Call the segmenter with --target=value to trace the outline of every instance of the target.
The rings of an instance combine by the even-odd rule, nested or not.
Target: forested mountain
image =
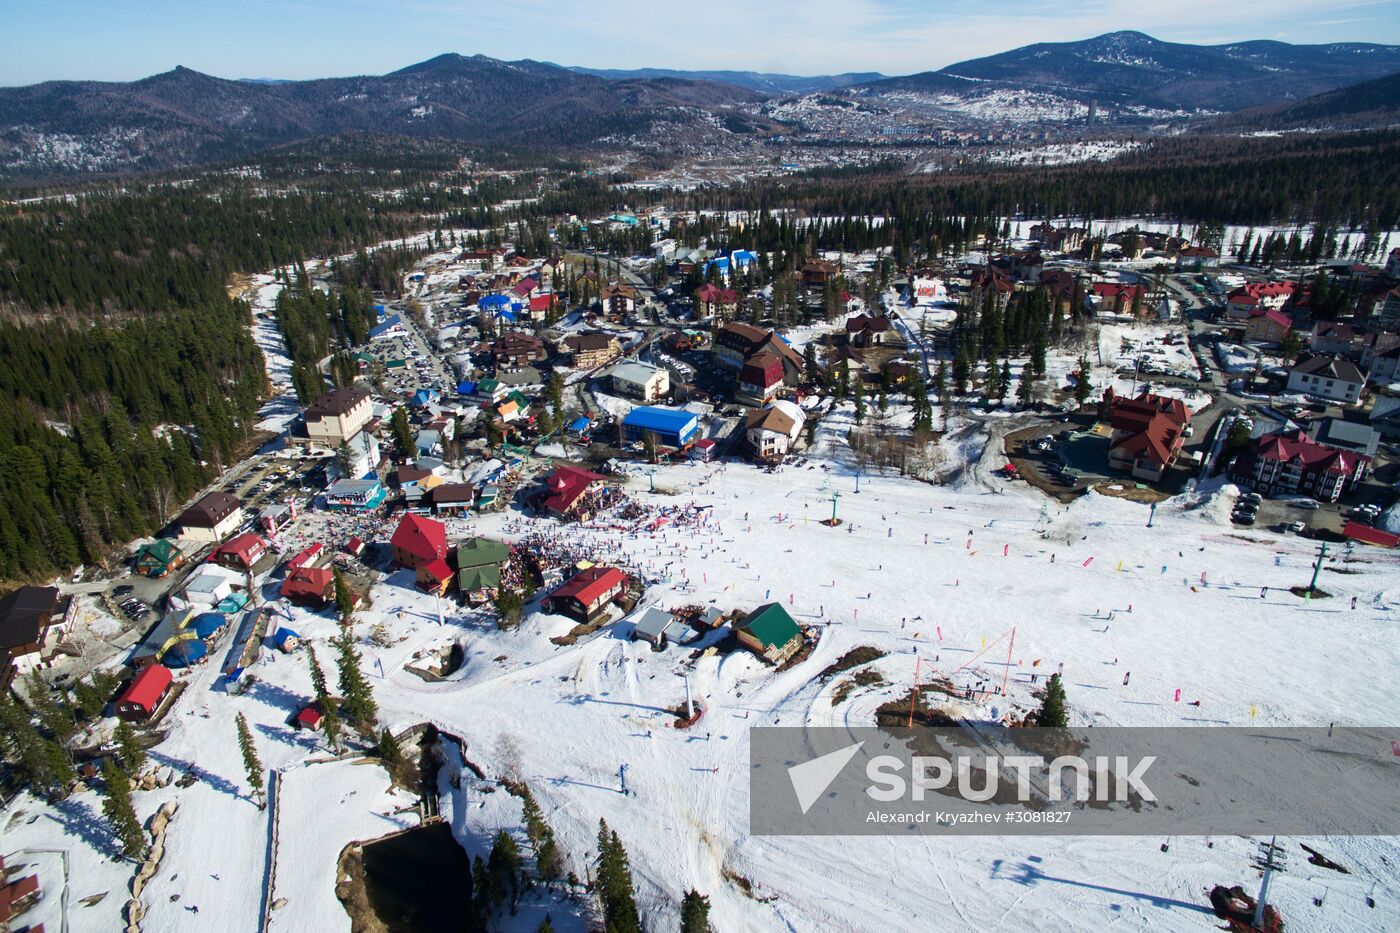
[[[151,170],[233,158],[277,144],[328,134],[360,131],[496,143],[553,146],[588,142],[609,134],[639,131],[663,118],[672,123],[701,122],[707,109],[756,100],[762,95],[733,85],[673,78],[608,80],[533,61],[503,62],[483,56],[443,55],[386,75],[271,83],[223,80],[182,68],[131,83],[55,82],[0,90],[0,175],[44,176],[76,171]]]
[[[716,82],[733,85],[766,94],[803,94],[814,93],[882,80],[885,76],[877,72],[848,73],[829,75],[803,76],[745,71],[715,70],[678,70],[658,68],[624,69],[600,69],[577,66],[567,66],[572,71],[612,80],[623,80],[667,78]]]
[[[1294,103],[1273,105],[1244,111],[1221,118],[1210,125],[1209,129],[1235,129],[1283,130],[1298,128],[1338,129],[1395,125],[1400,124],[1400,72],[1317,95]]]
[[[1033,44],[990,56],[957,63],[938,70],[865,84],[859,89],[871,94],[905,91],[978,97],[995,90],[1048,93],[1079,101],[1099,100],[1100,105],[1174,111],[1232,111],[1279,101],[1299,99],[1400,70],[1400,46],[1366,44],[1294,45],[1272,41],[1256,41],[1213,46],[1199,46],[1161,41],[1141,33],[1126,31],[1075,42]]]

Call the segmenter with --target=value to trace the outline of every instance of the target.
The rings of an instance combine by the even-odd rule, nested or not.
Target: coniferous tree
[[[537,870],[541,878],[547,881],[559,877],[562,870],[562,858],[552,831],[528,786],[522,786],[522,810],[527,836],[535,850]]]
[[[1074,393],[1075,402],[1081,407],[1087,402],[1093,391],[1090,366],[1086,357],[1081,356],[1078,361],[1078,371]]]
[[[495,837],[488,860],[488,871],[492,875],[493,889],[502,902],[508,898],[510,913],[514,914],[518,903],[521,885],[521,860],[518,847],[513,838],[502,829]]]
[[[131,795],[131,781],[128,775],[124,772],[109,758],[103,765],[103,775],[105,794],[102,806],[104,814],[125,855],[135,859],[143,858],[147,850],[146,837],[135,811]]]
[[[609,933],[640,933],[641,928],[628,856],[617,834],[609,828],[604,820],[600,820],[597,863],[596,886],[603,910],[605,930]]]
[[[1032,364],[1028,363],[1023,368],[1020,375],[1017,392],[1017,400],[1023,408],[1029,406],[1033,398],[1034,378]]]
[[[415,449],[413,432],[409,420],[407,410],[401,406],[396,408],[391,416],[390,426],[395,442],[401,453],[406,456],[411,456]]]
[[[117,756],[124,771],[130,775],[138,775],[146,762],[147,756],[146,751],[130,723],[124,720],[120,720],[115,730],[114,739],[117,746]]]
[[[348,625],[353,621],[354,607],[354,597],[343,575],[339,569],[335,569],[333,573],[334,595],[337,612],[343,625]]]
[[[337,649],[337,665],[342,702],[341,709],[349,722],[362,729],[372,726],[377,715],[377,707],[369,684],[360,668],[360,658],[355,648],[351,629],[347,626],[333,643]]]
[[[681,908],[681,933],[710,933],[709,912],[710,906],[708,897],[701,895],[696,889],[692,889],[684,895]]]
[[[304,645],[307,649],[308,663],[314,694],[318,700],[328,697],[328,687],[324,672],[319,664],[319,660],[312,645],[307,641]]]
[[[1067,719],[1066,698],[1059,674],[1052,674],[1046,686],[1044,697],[1040,708],[1036,715],[1036,725],[1043,727],[1062,728],[1067,727]]]
[[[241,751],[249,785],[260,809],[266,807],[263,767],[258,756],[251,731],[243,714],[239,713],[236,718],[239,745]]]

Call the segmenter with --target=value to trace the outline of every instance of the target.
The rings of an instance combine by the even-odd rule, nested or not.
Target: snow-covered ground
[[[532,612],[515,632],[499,633],[488,614],[438,607],[400,571],[379,584],[356,632],[380,629],[389,637],[361,645],[385,724],[397,729],[429,720],[466,741],[471,759],[493,778],[512,770],[529,782],[580,877],[601,816],[628,846],[643,908],[654,928],[674,927],[679,897],[692,885],[710,896],[718,930],[900,930],[985,924],[1016,929],[1210,929],[1216,921],[1198,908],[1213,883],[1251,883],[1249,838],[1174,838],[1165,853],[1158,838],[755,838],[748,836],[748,727],[869,723],[876,705],[907,690],[918,656],[926,676],[947,673],[1016,627],[1008,698],[962,704],[956,713],[973,718],[1031,707],[1029,672],[1064,664],[1072,721],[1107,725],[1390,724],[1400,644],[1391,635],[1400,595],[1395,557],[1363,550],[1347,575],[1323,573],[1331,599],[1305,604],[1277,588],[1307,583],[1312,547],[1262,531],[1238,533],[1228,525],[1229,493],[1161,504],[1149,531],[1141,504],[1089,495],[1065,509],[1001,481],[942,488],[893,477],[854,477],[835,460],[821,459],[773,476],[745,465],[675,465],[658,469],[654,496],[638,478],[630,494],[648,506],[703,506],[709,519],[699,526],[618,529],[608,520],[559,532],[655,579],[643,604],[713,603],[726,611],[777,599],[822,635],[811,658],[780,674],[742,652],[690,660],[689,649],[658,654],[627,639],[628,621],[566,648],[548,642],[571,623]],[[333,895],[334,861],[344,844],[405,824],[375,764],[306,764],[326,751],[284,722],[311,694],[306,656],[266,653],[245,696],[223,694],[214,666],[194,670],[153,757],[164,767],[201,769],[199,783],[136,794],[143,817],[168,798],[180,800],[162,868],[146,891],[147,929],[245,930],[256,926],[268,873],[268,814],[248,801],[232,716],[248,715],[265,765],[281,770],[278,810],[274,929],[347,930],[350,922]],[[1295,929],[1384,929],[1400,924],[1397,846],[1389,839],[1329,839],[1316,844],[1353,872],[1342,876],[1298,861],[1271,892]],[[23,798],[6,827],[7,848],[64,848],[72,854],[75,899],[107,889],[100,905],[70,908],[73,931],[114,929],[132,868],[112,861],[98,796],[88,791],[55,808]],[[466,780],[443,808],[471,852],[516,818],[501,796]],[[858,644],[887,652],[873,666],[886,680],[837,704],[815,674]],[[402,668],[415,651],[456,640],[466,644],[465,666],[443,683],[425,683]],[[515,538],[553,523],[504,513],[453,523],[453,532]],[[311,640],[333,680],[332,619],[294,609],[290,625]],[[677,733],[662,710],[681,701],[683,670],[708,711],[697,729]],[[824,527],[836,491],[843,527]],[[840,433],[826,432],[818,447],[835,455]],[[955,682],[990,676],[975,662]],[[616,793],[623,763],[632,795]],[[754,900],[732,878],[751,881]],[[1376,910],[1362,901],[1375,885]]]

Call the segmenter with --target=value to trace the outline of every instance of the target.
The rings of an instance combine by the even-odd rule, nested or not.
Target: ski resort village
[[[653,204],[544,226],[439,230],[353,254],[299,261],[230,283],[266,361],[270,391],[254,446],[189,501],[169,503],[163,532],[131,542],[123,557],[0,600],[9,699],[3,709],[24,776],[1,815],[0,927],[16,931],[628,930],[673,930],[701,915],[715,931],[1211,929],[1252,915],[1263,836],[754,836],[748,826],[754,782],[788,779],[750,770],[749,730],[761,726],[1145,726],[1395,726],[1400,600],[1400,238],[1327,226],[1285,228],[1017,216],[928,238],[918,251],[812,248],[820,230],[869,241],[869,219],[679,210]],[[1400,848],[1393,837],[1277,837],[1287,861],[1267,890],[1270,930],[1400,929]],[[347,285],[346,271],[380,261],[391,273],[374,290]]]

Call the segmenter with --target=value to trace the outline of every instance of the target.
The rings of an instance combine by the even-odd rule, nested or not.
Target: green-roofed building
[[[143,546],[136,552],[133,569],[137,573],[153,578],[161,578],[184,564],[186,558],[180,548],[169,539],[160,539]]]
[[[404,359],[391,359],[385,362],[385,369],[390,369],[405,368],[408,362]]]
[[[768,603],[753,610],[735,629],[741,644],[773,663],[778,664],[786,660],[799,650],[803,642],[801,630],[786,610],[778,603]]]
[[[458,572],[458,588],[472,605],[495,598],[501,584],[501,566],[511,557],[508,544],[475,537],[458,545],[455,553]]]

